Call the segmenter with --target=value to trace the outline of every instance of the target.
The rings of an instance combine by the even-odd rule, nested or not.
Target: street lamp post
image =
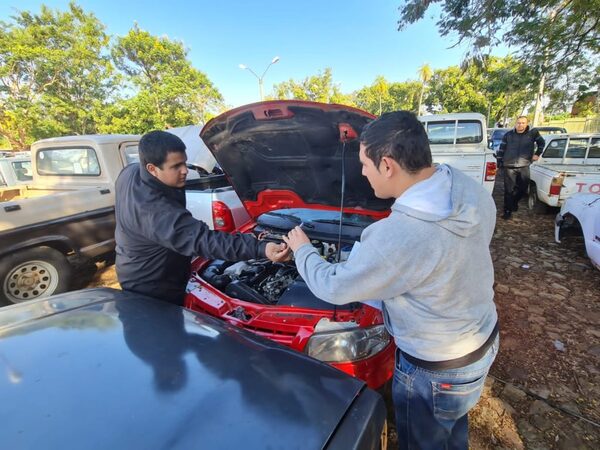
[[[264,71],[261,76],[259,76],[249,67],[243,64],[239,64],[239,68],[243,70],[247,70],[255,76],[258,80],[259,86],[260,99],[262,102],[263,98],[263,81],[264,77],[268,70],[271,66],[272,65],[278,62],[280,58],[277,56],[275,56],[270,63],[266,68]]]

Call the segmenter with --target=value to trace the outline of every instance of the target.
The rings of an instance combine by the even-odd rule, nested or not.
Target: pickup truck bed
[[[568,198],[577,193],[589,193],[596,194],[600,193],[600,165],[578,164],[567,164],[535,163],[530,166],[530,173],[531,181],[529,197],[529,206],[533,209],[540,209],[540,204],[545,204],[552,207],[560,207]]]

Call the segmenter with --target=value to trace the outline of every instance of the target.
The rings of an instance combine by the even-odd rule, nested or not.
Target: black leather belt
[[[401,355],[408,361],[414,365],[421,368],[432,371],[449,370],[464,367],[480,360],[491,346],[498,334],[498,322],[496,322],[495,326],[487,340],[479,348],[468,354],[459,358],[442,361],[430,361],[422,360],[398,349],[397,350],[397,358]]]

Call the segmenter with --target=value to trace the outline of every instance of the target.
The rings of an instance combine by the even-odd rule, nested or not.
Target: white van
[[[463,171],[481,184],[491,193],[493,190],[497,167],[492,151],[488,149],[486,134],[486,118],[480,113],[452,113],[447,114],[420,116],[419,120],[423,123],[428,135],[434,163],[445,163]]]

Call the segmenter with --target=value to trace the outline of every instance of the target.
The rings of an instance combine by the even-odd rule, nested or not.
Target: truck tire
[[[537,192],[537,188],[535,184],[531,184],[529,188],[528,203],[528,209],[536,213],[542,214],[547,212],[547,205],[543,203],[538,199]]]
[[[72,268],[64,255],[58,251],[49,247],[39,247],[25,250],[0,258],[0,304],[11,304],[48,296],[66,291],[69,287],[72,273]]]

